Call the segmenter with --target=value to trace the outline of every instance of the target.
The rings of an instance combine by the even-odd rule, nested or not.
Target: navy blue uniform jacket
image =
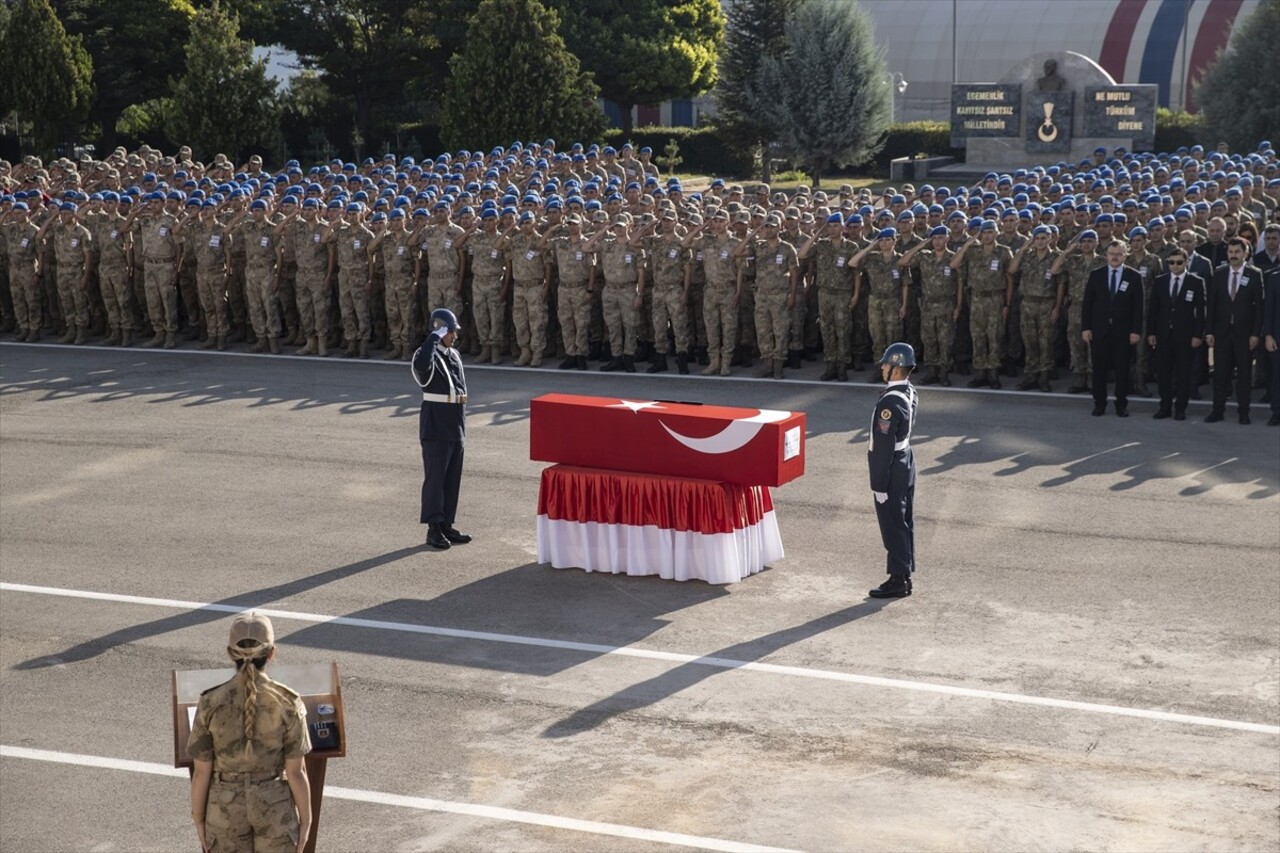
[[[437,338],[429,336],[423,345],[415,352],[412,363],[412,372],[424,395],[453,399],[463,398],[461,402],[442,402],[423,400],[420,412],[420,442],[435,441],[463,442],[465,437],[465,407],[466,385],[462,360],[456,349],[437,346]]]

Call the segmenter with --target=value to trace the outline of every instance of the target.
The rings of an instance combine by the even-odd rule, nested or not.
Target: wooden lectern
[[[311,830],[305,853],[315,853],[328,758],[346,757],[345,713],[336,661],[328,664],[272,665],[267,675],[299,693],[307,709],[308,734],[312,742],[312,751],[304,758],[311,791]],[[174,766],[186,768],[194,774],[194,764],[187,752],[187,744],[201,693],[234,677],[236,669],[172,671],[172,705],[174,740]],[[335,747],[317,748],[314,723],[327,721],[332,729],[336,729],[337,741]]]

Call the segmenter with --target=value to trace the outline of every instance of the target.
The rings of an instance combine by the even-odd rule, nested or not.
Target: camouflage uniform
[[[687,305],[684,299],[684,271],[690,253],[682,247],[679,237],[672,235],[654,235],[646,241],[651,258],[651,287],[646,289],[652,293],[652,323],[657,351],[660,356],[666,353],[668,322],[672,329],[677,354],[687,355],[690,346],[688,330]]]
[[[98,266],[101,296],[103,300],[109,326],[114,333],[132,331],[134,325],[132,295],[127,274],[128,260],[127,254],[131,243],[131,234],[124,229],[124,217],[117,215],[101,215],[94,218],[95,244],[99,260]]]
[[[417,247],[411,241],[412,233],[408,231],[393,230],[386,233],[379,244],[379,254],[385,279],[384,295],[389,341],[393,347],[392,354],[411,357],[415,342],[411,341],[412,313],[417,257]]]
[[[544,290],[546,251],[540,248],[541,238],[536,232],[517,232],[508,239],[508,252],[511,259],[513,286],[512,310],[517,342],[521,352],[517,365],[540,366],[546,346],[546,332],[549,314],[548,300]]]
[[[849,362],[851,355],[852,315],[849,303],[853,298],[855,268],[849,263],[859,250],[854,243],[842,237],[835,240],[824,237],[815,241],[810,254],[818,300],[818,313],[821,330],[824,361],[845,365]]]
[[[627,243],[616,238],[606,237],[598,249],[601,268],[605,278],[605,285],[602,295],[602,306],[609,337],[610,347],[614,358],[635,355],[639,320],[635,304],[638,262],[638,251],[630,247]]]
[[[574,241],[566,236],[553,240],[550,258],[557,268],[559,280],[557,310],[565,352],[569,356],[585,357],[587,354],[592,295],[587,290],[591,267],[591,253],[583,251],[584,238]]]
[[[6,226],[11,290],[14,301],[15,318],[19,329],[24,330],[30,335],[38,335],[41,327],[42,313],[39,284],[36,274],[36,263],[38,255],[38,242],[36,238],[39,229],[32,222],[20,225],[16,223]]]
[[[245,293],[250,321],[256,336],[260,339],[274,340],[280,336],[280,319],[274,291],[276,287],[276,255],[273,231],[277,224],[266,218],[260,221],[249,219],[240,224],[237,236],[246,246],[246,270]]]
[[[176,336],[178,328],[178,314],[176,278],[176,260],[178,247],[174,232],[177,221],[167,213],[139,215],[133,225],[135,233],[135,243],[141,243],[144,266],[144,283],[148,316],[152,327],[158,337],[163,333],[167,333],[166,337]]]
[[[492,347],[494,359],[500,359],[500,350],[504,341],[505,301],[502,297],[505,269],[505,255],[500,247],[501,235],[478,232],[470,237],[467,245],[472,254],[473,290],[473,307],[479,341],[483,347]]]
[[[1084,378],[1087,383],[1091,374],[1091,358],[1088,345],[1082,340],[1082,323],[1081,310],[1085,288],[1090,274],[1093,270],[1106,264],[1105,258],[1098,254],[1088,257],[1074,252],[1064,266],[1068,278],[1068,295],[1069,305],[1067,323],[1067,332],[1070,351],[1071,371]]]
[[[456,244],[465,231],[459,226],[451,222],[427,227],[420,246],[425,254],[428,269],[427,286],[427,303],[433,307],[447,307],[458,317],[462,316],[462,296],[458,291],[461,262]]]
[[[1007,285],[1008,268],[1012,260],[1012,254],[1007,247],[994,243],[988,253],[982,245],[975,244],[968,249],[962,262],[970,298],[970,323],[973,342],[973,367],[977,370],[997,371],[1001,368],[1002,349],[1001,316]]]
[[[297,693],[259,673],[257,692],[258,701],[252,750],[246,749],[243,721],[244,696],[239,677],[202,693],[188,742],[188,752],[194,760],[213,762],[213,775],[206,802],[205,823],[206,839],[215,851],[251,850],[255,853],[294,853],[299,829],[291,791],[283,775],[286,760],[300,758],[310,752],[305,706]]]
[[[57,256],[57,286],[60,306],[69,330],[74,326],[79,332],[78,341],[82,342],[87,333],[90,321],[88,294],[82,285],[85,273],[85,252],[91,249],[92,237],[88,229],[73,220],[69,225],[58,224],[52,227],[48,236]]]
[[[956,306],[956,289],[959,276],[949,265],[955,253],[946,247],[940,257],[930,248],[924,248],[913,257],[911,267],[918,272],[921,280],[920,314],[923,355],[922,366],[936,369],[941,374],[951,373],[953,365],[953,336],[955,324],[953,316]]]
[[[299,312],[299,324],[309,346],[311,338],[316,338],[317,348],[326,343],[329,330],[329,302],[326,282],[329,266],[330,246],[323,240],[329,225],[317,219],[313,224],[300,219],[292,223],[284,238],[291,243],[297,268],[295,289]]]
[[[1150,363],[1150,351],[1147,342],[1151,319],[1144,310],[1144,327],[1140,335],[1132,365],[1133,379],[1131,387],[1141,390],[1147,378],[1153,376],[1155,370]],[[1132,255],[1125,261],[1126,266],[1137,269],[1142,279],[1143,287],[1143,306],[1149,305],[1151,290],[1155,279],[1167,270],[1161,258],[1147,251],[1140,259]]]
[[[706,283],[704,292],[703,309],[710,361],[709,368],[716,367],[721,375],[728,375],[735,347],[738,340],[739,310],[734,301],[737,295],[736,266],[732,254],[737,241],[729,233],[719,238],[706,233],[695,244],[695,251],[702,254]]]
[[[788,336],[792,317],[786,303],[791,290],[791,272],[798,269],[797,251],[790,243],[780,240],[772,247],[764,240],[754,242],[753,250],[756,261],[756,292],[755,321],[758,346],[762,360],[784,361],[788,353]]]
[[[1025,371],[1028,375],[1049,373],[1054,367],[1054,339],[1056,330],[1052,318],[1052,312],[1056,302],[1059,278],[1050,273],[1050,268],[1060,253],[1051,248],[1042,259],[1033,249],[1029,249],[1023,256],[1019,264],[1020,276],[1019,290],[1021,294],[1020,324],[1025,353]]]
[[[339,273],[339,301],[342,326],[350,350],[358,343],[363,344],[366,349],[371,337],[371,322],[369,310],[367,288],[370,278],[368,247],[373,237],[373,233],[361,224],[357,223],[340,228],[336,235],[336,239]]]
[[[215,219],[207,222],[193,222],[187,235],[189,249],[194,261],[198,295],[205,318],[207,334],[211,342],[217,343],[227,335],[229,330],[225,300],[225,284],[229,251],[229,237],[224,226]]]
[[[865,273],[868,310],[868,324],[872,353],[882,352],[891,343],[900,339],[902,331],[902,321],[900,315],[902,304],[902,271],[898,265],[900,256],[896,251],[887,256],[874,249],[860,260],[859,268]]]

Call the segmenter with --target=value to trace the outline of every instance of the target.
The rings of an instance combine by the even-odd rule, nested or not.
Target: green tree
[[[191,146],[197,158],[211,159],[215,153],[224,152],[236,159],[252,150],[273,150],[278,146],[279,113],[275,98],[275,83],[266,77],[265,60],[254,61],[252,53],[253,45],[239,37],[238,18],[228,14],[216,2],[209,8],[198,12],[191,24],[191,35],[186,47],[186,73],[173,84],[172,97],[165,117],[168,136]]]
[[[1253,150],[1260,140],[1280,137],[1280,47],[1280,0],[1262,0],[1261,4],[1237,29],[1228,47],[1206,71],[1195,89],[1195,97],[1215,138],[1227,141],[1234,150]]]
[[[61,142],[68,142],[81,131],[93,93],[91,58],[78,37],[69,36],[47,0],[19,0],[13,5],[0,48],[0,87],[5,91],[0,99],[15,109],[21,127],[29,127],[32,140],[39,151],[48,152]]]
[[[602,132],[606,121],[596,102],[599,92],[590,75],[582,71],[578,60],[567,48],[558,31],[559,17],[536,0],[482,0],[470,21],[465,49],[450,61],[451,72],[443,103],[444,142],[448,147],[473,146],[484,147],[546,136],[566,140],[595,138]]]
[[[852,0],[808,0],[786,24],[787,51],[780,57],[764,57],[758,74],[757,93],[752,95],[781,150],[809,172],[817,185],[823,172],[833,165],[848,167],[866,162],[881,148],[891,119],[891,100],[882,48],[877,47],[870,17]]]
[[[785,53],[787,46],[785,24],[804,0],[730,0],[726,4],[726,24],[724,44],[719,61],[719,78],[714,92],[717,106],[716,123],[718,131],[728,144],[749,154],[762,163],[762,181],[771,181],[771,162],[765,147],[770,138],[769,128],[761,118],[762,108],[754,99],[760,66],[765,57],[779,57]]]
[[[565,40],[587,71],[592,73],[605,98],[615,102],[622,112],[624,138],[632,129],[631,110],[638,104],[656,104],[667,99],[691,97],[708,91],[716,82],[718,53],[724,32],[725,19],[718,0],[554,0],[548,4],[561,15]]]
[[[476,5],[470,0],[278,0],[279,42],[297,53],[305,67],[316,70],[337,103],[347,111],[346,132],[349,136],[353,124],[363,140],[394,139],[401,124],[420,122],[444,82],[448,57],[460,46],[467,16]]]
[[[169,93],[171,81],[184,71],[184,47],[196,8],[187,0],[55,0],[55,8],[69,33],[81,37],[93,60],[95,93],[89,112],[89,121],[97,125],[105,148],[115,146],[117,125],[126,107],[166,97]]]

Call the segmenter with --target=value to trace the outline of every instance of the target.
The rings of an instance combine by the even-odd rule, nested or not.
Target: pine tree
[[[1280,6],[1280,0],[1264,0],[1237,30],[1228,48],[1205,73],[1195,91],[1196,97],[1208,125],[1219,139],[1227,141],[1233,150],[1253,150],[1261,140],[1276,140],[1280,135]]]
[[[482,0],[470,21],[464,50],[452,58],[443,104],[443,140],[448,147],[486,147],[549,136],[562,142],[597,138],[603,130],[606,121],[596,102],[600,92],[590,74],[582,72],[577,57],[568,50],[558,31],[559,17],[536,0]]]
[[[765,147],[770,137],[770,130],[762,118],[760,105],[753,98],[760,66],[764,57],[780,57],[786,50],[785,24],[804,0],[729,0],[725,7],[727,21],[723,48],[720,55],[719,78],[714,94],[717,106],[716,124],[720,135],[732,146],[751,153],[762,161],[762,179],[767,182],[771,179],[770,161]]]
[[[241,154],[274,149],[279,133],[279,111],[275,99],[275,83],[266,77],[266,60],[255,61],[252,56],[253,44],[239,38],[238,18],[227,14],[215,0],[213,5],[197,13],[191,24],[191,34],[186,46],[186,72],[174,84],[167,111],[166,130],[173,140],[191,146],[197,157],[210,160],[215,153],[225,153],[238,161]]]
[[[0,100],[16,111],[20,126],[29,126],[32,139],[38,151],[49,152],[56,144],[71,141],[82,129],[93,95],[91,58],[78,37],[69,36],[47,0],[19,0],[13,6],[0,42],[0,83],[3,90]]]
[[[873,27],[868,15],[852,0],[808,0],[786,24],[787,52],[779,57],[764,57],[753,96],[782,150],[809,171],[816,185],[822,173],[832,166],[850,167],[868,161],[882,146],[891,117],[891,99],[882,49],[875,44]]]

